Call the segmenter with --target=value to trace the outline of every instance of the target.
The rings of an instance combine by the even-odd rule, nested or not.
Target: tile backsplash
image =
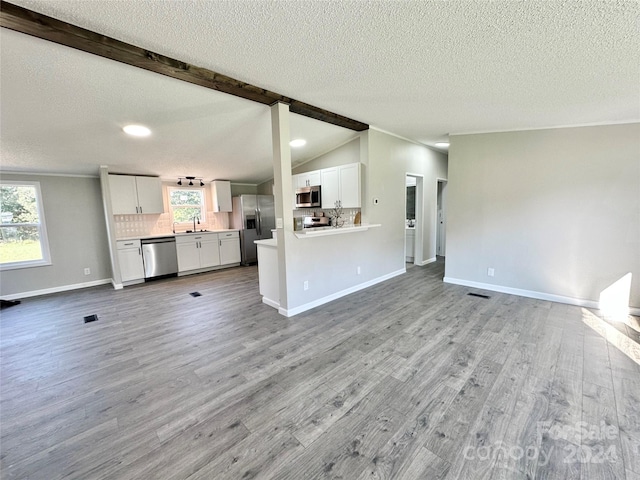
[[[170,212],[161,214],[115,215],[114,216],[116,238],[144,237],[144,236],[172,234],[173,223]],[[198,229],[212,230],[229,228],[229,213],[225,212],[218,213],[211,211],[206,213],[206,221],[201,221],[200,225],[196,225]],[[175,228],[177,233],[192,229],[192,224],[176,224]]]
[[[294,218],[308,216],[321,216],[318,214],[322,213],[324,217],[325,216],[331,217],[331,209],[305,208],[303,209],[297,209],[293,211]],[[353,225],[356,214],[362,210],[359,208],[343,208],[343,213],[342,217],[344,220],[346,225]]]

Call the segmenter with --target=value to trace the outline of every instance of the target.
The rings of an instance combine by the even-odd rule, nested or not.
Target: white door
[[[446,191],[447,181],[438,181],[437,188],[437,213],[436,236],[436,254],[439,256],[446,256]]]

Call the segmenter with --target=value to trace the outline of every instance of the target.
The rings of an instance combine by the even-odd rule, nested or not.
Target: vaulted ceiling
[[[637,27],[640,10],[638,2],[617,0],[587,2],[437,1],[216,1],[12,0],[16,4],[153,51],[209,69],[337,113],[430,146],[450,134],[640,121],[640,39]],[[129,173],[154,173],[167,176],[192,175],[256,182],[269,178],[271,148],[267,107],[2,29],[1,37],[2,169],[43,170],[85,173],[100,164],[109,164]],[[292,136],[309,136],[306,150],[294,151],[294,161],[302,161],[354,137],[354,132],[303,117],[292,116]],[[121,136],[119,126],[132,121],[148,124],[155,132],[148,140],[137,141]]]

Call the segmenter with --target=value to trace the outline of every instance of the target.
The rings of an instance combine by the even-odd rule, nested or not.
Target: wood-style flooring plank
[[[102,480],[134,478],[199,479],[429,479],[637,479],[640,472],[640,347],[626,329],[636,324],[611,325],[596,311],[493,292],[485,299],[466,295],[476,289],[443,283],[443,259],[427,266],[409,268],[407,273],[288,319],[260,302],[256,267],[245,267],[145,283],[117,291],[104,286],[26,299],[19,305],[3,310],[0,322],[0,474],[1,478]],[[619,429],[618,437],[605,444],[574,428],[577,421],[590,425],[605,424]],[[585,448],[615,447],[619,462],[586,463]],[[83,316],[96,313],[100,321],[83,324]],[[472,452],[488,452],[488,459],[470,458]],[[565,461],[572,448],[577,451],[574,463]]]

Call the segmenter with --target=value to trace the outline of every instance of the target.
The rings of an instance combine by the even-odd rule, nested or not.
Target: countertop
[[[326,227],[310,228],[299,231],[295,231],[294,233],[297,238],[313,238],[323,236],[345,234],[366,231],[372,228],[381,227],[381,224],[361,224],[359,225],[351,225],[337,228],[333,227]]]
[[[270,239],[256,240],[253,242],[257,245],[262,246],[273,247],[277,247],[277,239],[273,238]]]
[[[171,237],[190,235],[199,234],[218,233],[229,232],[238,232],[238,229],[218,229],[216,230],[211,230],[204,232],[190,232],[192,233],[181,232],[162,234],[151,235],[143,236],[131,236],[119,238],[116,238],[117,241],[130,240],[139,240],[156,238]]]

